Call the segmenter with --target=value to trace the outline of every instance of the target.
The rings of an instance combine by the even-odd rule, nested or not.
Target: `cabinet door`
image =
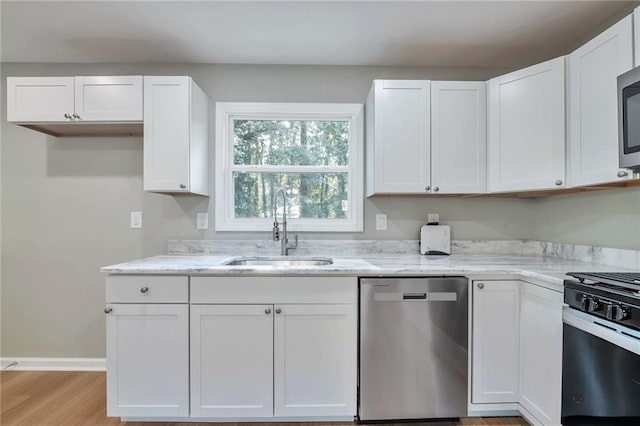
[[[191,310],[191,417],[268,417],[273,415],[273,307],[269,305],[192,305]]]
[[[529,413],[544,425],[560,425],[561,418],[562,337],[562,311],[563,297],[562,293],[532,284],[524,283],[521,288],[520,345],[520,389],[519,402],[524,411],[525,418]]]
[[[144,77],[144,84],[144,191],[188,192],[189,188],[190,92],[190,77]]]
[[[79,120],[86,121],[142,121],[142,96],[143,92],[142,81],[142,76],[94,76],[90,77],[75,77],[75,112]]]
[[[374,188],[372,193],[425,193],[425,187],[430,185],[430,81],[394,80],[374,80],[374,127],[373,132],[374,146],[367,149],[373,149]]]
[[[173,417],[189,415],[189,321],[187,304],[112,304],[107,306],[112,310],[107,316],[107,416],[152,416]]]
[[[519,319],[520,281],[476,281],[473,286],[472,381],[472,403],[518,403],[519,327]]]
[[[486,82],[455,82],[439,81],[431,83],[431,147],[432,191],[442,193],[486,193]]]
[[[565,181],[565,59],[562,57],[490,80],[489,85],[489,155],[490,183],[489,188],[491,192],[553,189],[564,187]]]
[[[355,321],[356,305],[276,305],[274,346],[275,416],[352,416],[356,414],[357,341],[356,337],[357,327]]]
[[[71,120],[64,115],[71,116],[74,112],[74,77],[7,77],[7,121],[12,122],[67,122]]]
[[[569,138],[570,182],[572,186],[588,185],[619,180],[625,176],[618,177],[618,127],[617,104],[617,76],[633,68],[633,43],[632,16],[628,16],[574,52],[569,57],[569,121],[570,127]],[[627,172],[626,176],[632,175]]]

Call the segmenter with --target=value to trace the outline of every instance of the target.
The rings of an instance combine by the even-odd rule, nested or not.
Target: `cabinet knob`
[[[270,308],[266,308],[264,312],[268,315],[271,314],[271,310]]]
[[[75,119],[78,119],[79,121],[80,117],[77,113],[75,113],[71,116]]]
[[[108,307],[104,309],[104,313],[107,314],[111,313],[113,309],[110,307]]]
[[[180,188],[183,189],[187,188],[186,187],[186,185],[184,184],[180,184]]]
[[[149,290],[149,288],[147,287],[142,287],[140,290],[141,293],[146,294]]]
[[[628,171],[622,170],[620,170],[617,174],[617,176],[621,178],[624,177],[628,176]]]
[[[425,186],[425,191],[430,191],[431,190],[431,186]]]
[[[556,186],[561,186],[563,183],[563,181],[561,180],[556,180],[555,183]]]
[[[70,114],[66,113],[65,112],[64,117],[68,119],[72,119],[72,116]]]
[[[439,190],[439,186],[438,188],[437,186],[433,188],[434,193],[435,192],[438,192]]]
[[[483,289],[484,288],[484,284],[482,283],[478,283],[477,286],[479,289]]]
[[[281,312],[282,312],[280,308],[276,308],[275,313],[277,314],[281,314]]]

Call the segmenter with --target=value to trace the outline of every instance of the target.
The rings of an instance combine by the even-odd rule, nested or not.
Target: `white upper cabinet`
[[[431,87],[431,191],[441,193],[486,193],[486,82],[432,81]]]
[[[89,77],[75,77],[75,112],[77,120],[90,121],[143,121],[143,76],[91,76]]]
[[[561,57],[489,80],[489,192],[541,190],[565,187],[565,58]]]
[[[413,194],[486,193],[486,82],[464,82],[408,80],[375,80],[367,99],[366,116],[367,196],[379,194]]]
[[[60,123],[95,122],[142,121],[142,76],[110,76],[96,77],[7,77],[7,118],[9,122],[28,123],[41,123],[45,122]]]
[[[61,122],[70,121],[74,112],[74,77],[7,77],[7,121],[12,122]]]
[[[633,68],[633,16],[628,16],[569,55],[569,166],[571,186],[581,186],[613,181],[632,176],[629,172],[619,169],[618,160],[617,76]]]
[[[167,77],[145,77],[144,82],[144,190],[153,192],[188,193],[209,196],[208,164],[209,126],[209,98],[193,81],[190,77],[176,76]]]
[[[367,166],[366,195],[399,193],[406,194],[426,193],[425,187],[430,186],[430,82],[422,80],[374,80],[373,86],[367,99],[366,108],[366,146]]]
[[[633,16],[633,20],[634,30],[633,29],[634,37],[634,66],[640,66],[640,6],[634,10]]]

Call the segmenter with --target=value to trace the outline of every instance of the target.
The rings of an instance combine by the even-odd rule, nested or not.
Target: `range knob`
[[[610,320],[614,320],[619,321],[629,319],[630,315],[628,308],[618,305],[611,304],[607,306],[606,314],[606,318]]]
[[[587,312],[595,312],[599,310],[601,310],[602,306],[598,300],[593,298],[586,295],[583,295],[581,302],[581,310]]]

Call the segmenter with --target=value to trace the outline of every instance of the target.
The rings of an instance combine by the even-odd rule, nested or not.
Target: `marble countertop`
[[[468,275],[479,276],[506,275],[517,276],[526,279],[540,280],[561,286],[567,272],[624,271],[626,269],[606,265],[540,256],[533,257],[509,255],[476,255],[422,256],[417,254],[395,255],[370,255],[354,257],[333,257],[334,264],[323,266],[232,266],[223,264],[237,255],[227,255],[184,254],[186,255],[162,255],[104,267],[100,271],[110,274],[173,274],[196,275],[335,275],[343,276],[424,275]]]

